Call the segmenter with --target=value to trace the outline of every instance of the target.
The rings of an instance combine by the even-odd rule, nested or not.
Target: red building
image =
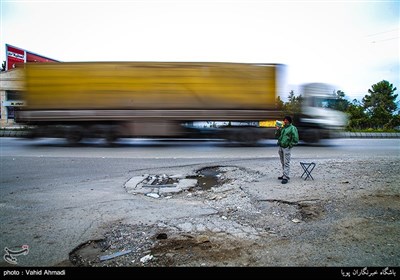
[[[24,102],[21,93],[24,90],[22,72],[18,70],[18,65],[30,62],[60,62],[58,61],[11,45],[6,44],[6,60],[5,71],[0,72],[0,80],[1,78],[0,89],[0,128],[11,127],[15,126],[14,118],[15,116],[15,111],[17,107],[24,106]]]
[[[59,61],[40,55],[34,53],[8,44],[6,44],[6,71],[7,71],[11,69],[16,68],[17,64],[29,62],[59,62]]]

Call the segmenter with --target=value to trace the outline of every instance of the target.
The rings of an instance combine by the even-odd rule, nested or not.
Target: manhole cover
[[[171,187],[175,187],[177,186],[179,182],[179,178],[175,176],[176,177],[169,177],[168,175],[164,174],[162,175],[156,175],[148,176],[142,183],[142,187],[152,188],[156,187],[161,188],[161,187],[166,188]]]

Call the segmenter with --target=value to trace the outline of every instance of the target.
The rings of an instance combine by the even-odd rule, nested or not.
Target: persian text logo
[[[4,254],[3,259],[10,264],[17,265],[17,260],[16,256],[23,255],[27,255],[29,252],[29,246],[27,245],[22,245],[21,250],[12,250],[6,247],[4,249],[6,253]]]

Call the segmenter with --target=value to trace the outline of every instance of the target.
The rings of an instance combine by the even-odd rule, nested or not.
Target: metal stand
[[[314,162],[308,163],[304,162],[300,162],[300,164],[302,167],[304,171],[302,175],[301,176],[302,179],[304,175],[305,176],[304,180],[308,180],[306,179],[311,178],[313,181],[314,179],[311,174],[316,164]]]

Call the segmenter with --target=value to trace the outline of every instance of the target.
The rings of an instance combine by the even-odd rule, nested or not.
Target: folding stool
[[[302,179],[304,175],[306,177],[303,179],[307,180],[307,178],[311,178],[313,181],[314,179],[311,174],[316,164],[313,162],[308,163],[306,162],[300,162],[300,164],[302,167],[304,171],[302,175],[301,176]]]

